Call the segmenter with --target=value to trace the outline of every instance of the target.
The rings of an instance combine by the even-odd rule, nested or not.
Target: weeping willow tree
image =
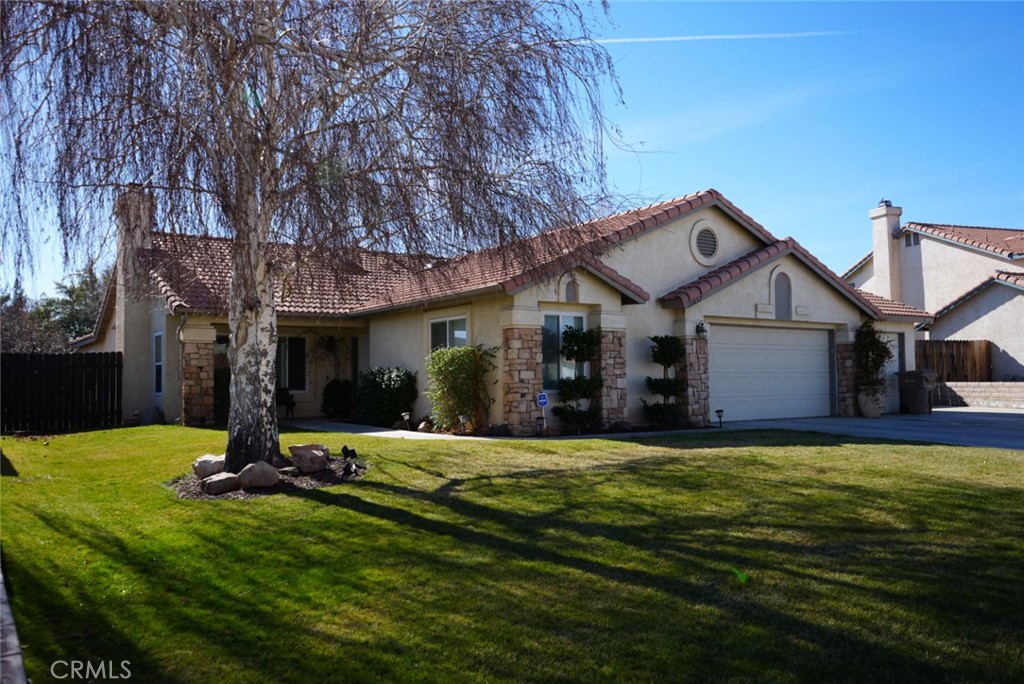
[[[591,22],[602,14],[567,0],[376,0],[341,2],[303,0],[123,1],[0,3],[2,122],[4,153],[3,246],[10,262],[20,264],[31,255],[33,206],[52,205],[67,256],[103,239],[113,200],[121,189],[141,185],[156,196],[160,223],[176,230],[232,237],[229,319],[231,379],[227,469],[236,472],[249,462],[271,459],[279,450],[274,391],[276,328],[274,284],[294,273],[297,263],[271,262],[267,246],[275,241],[316,249],[366,248],[443,256],[484,246],[511,245],[530,232],[583,219],[605,188],[602,147],[605,132],[599,90],[604,80],[615,81],[606,52],[591,40]]]

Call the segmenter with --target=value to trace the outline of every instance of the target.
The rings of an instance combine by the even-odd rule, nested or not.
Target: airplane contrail
[[[810,32],[770,33],[740,34],[720,34],[628,38],[607,38],[594,40],[597,43],[606,44],[673,42],[708,41],[735,40],[784,39],[849,35],[857,32],[847,31],[814,31]]]

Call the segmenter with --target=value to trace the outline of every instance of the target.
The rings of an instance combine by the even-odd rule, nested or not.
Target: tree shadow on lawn
[[[789,531],[814,540],[806,544],[758,537],[758,529],[730,516],[676,516],[670,524],[649,523],[640,525],[581,521],[567,516],[566,509],[533,516],[480,504],[457,494],[465,480],[439,487],[433,494],[397,485],[367,481],[358,486],[393,499],[415,501],[415,507],[388,505],[359,494],[321,490],[298,492],[293,495],[421,532],[447,537],[464,546],[489,550],[513,562],[540,563],[566,568],[600,580],[653,590],[687,606],[710,606],[729,615],[737,634],[715,634],[720,643],[730,643],[730,665],[737,673],[779,668],[807,677],[835,677],[847,663],[878,681],[938,681],[952,679],[995,681],[1020,675],[1020,668],[1006,662],[985,662],[983,644],[967,644],[970,653],[942,661],[942,650],[926,654],[900,641],[899,628],[886,634],[887,625],[875,623],[871,608],[884,604],[901,613],[922,614],[923,629],[944,629],[937,621],[954,616],[961,624],[957,634],[998,640],[1012,638],[1020,619],[1006,609],[1022,600],[1019,565],[1012,549],[965,547],[916,539],[912,530],[867,522],[855,510],[890,505],[893,496],[867,487],[830,485],[831,497],[786,502],[793,520]],[[935,522],[929,512],[938,500],[959,512],[973,509],[972,522],[998,529],[1002,539],[1011,539],[1019,519],[1019,493],[995,489],[984,492],[987,503],[981,506],[964,490],[950,503],[951,486],[922,484],[901,499],[924,527]],[[719,580],[738,564],[755,575],[785,574],[811,586],[811,593],[848,595],[835,601],[849,609],[847,615],[834,614],[828,622],[814,621],[787,609],[787,596],[759,598],[754,580],[744,592]],[[653,552],[672,559],[663,572],[571,553],[572,544],[549,543],[552,531],[590,538],[600,538],[639,552]],[[856,507],[834,523],[822,525],[814,520],[835,518],[837,502]],[[544,479],[550,474],[533,470],[508,476],[513,481]],[[658,471],[656,459],[627,467],[632,473]],[[753,647],[742,642],[752,630],[768,640]],[[459,523],[440,519],[433,505],[460,516]],[[779,491],[809,483],[775,480]],[[625,476],[619,467],[604,468],[615,476]]]
[[[60,570],[36,565],[12,566],[20,605],[31,606],[30,637],[53,658],[83,652],[98,659],[131,659],[139,681],[182,680],[163,671],[168,654],[150,654],[148,641],[168,639],[200,662],[191,669],[205,679],[230,671],[238,682],[249,672],[271,681],[448,679],[462,672],[477,678],[544,681],[556,678],[656,680],[705,680],[1014,681],[1024,673],[1012,650],[1021,628],[1021,491],[924,478],[910,479],[900,489],[840,484],[794,475],[775,465],[734,459],[703,470],[666,455],[568,473],[563,469],[534,469],[444,481],[430,491],[371,479],[330,489],[291,492],[285,496],[310,502],[307,522],[268,520],[273,507],[235,506],[235,502],[179,502],[177,506],[204,506],[209,513],[195,520],[187,547],[164,546],[122,528],[26,508],[68,545],[102,555],[114,568],[145,585],[119,609],[102,601],[94,586],[69,586],[78,603],[46,590],[44,579],[58,581]],[[398,614],[399,629],[368,632],[347,612],[340,628],[311,622],[305,613],[327,600]],[[697,496],[707,489],[718,498],[740,492],[715,509],[684,508],[700,501],[644,501],[643,491],[675,489]],[[129,636],[122,623],[135,613],[153,621],[153,633]],[[380,580],[383,566],[402,568],[396,579]],[[539,652],[556,662],[529,670]],[[587,492],[624,486],[622,497]],[[892,508],[892,520],[869,515]],[[946,530],[936,542],[926,532],[938,528]],[[354,536],[345,531],[356,526],[371,533]],[[347,544],[352,553],[324,554]],[[239,545],[238,538],[256,538],[255,546]],[[267,639],[288,643],[267,649]],[[741,584],[733,568],[750,576]]]

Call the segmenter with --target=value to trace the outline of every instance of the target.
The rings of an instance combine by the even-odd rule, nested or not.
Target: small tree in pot
[[[857,386],[858,405],[863,416],[876,419],[883,412],[886,389],[885,366],[893,357],[893,352],[889,344],[874,326],[874,322],[869,319],[862,323],[855,334],[854,345],[855,378]]]

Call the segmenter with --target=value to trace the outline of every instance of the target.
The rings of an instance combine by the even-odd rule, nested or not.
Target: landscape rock
[[[221,472],[203,479],[201,483],[201,490],[204,494],[211,495],[217,495],[233,491],[238,488],[238,476],[232,473],[226,472]]]
[[[433,432],[433,427],[428,421],[422,421],[418,427],[418,432],[423,433],[429,433]]]
[[[259,487],[269,487],[277,484],[280,478],[277,470],[271,465],[264,461],[258,461],[245,466],[238,474],[238,486],[243,489]]]
[[[278,468],[278,473],[282,476],[295,477],[299,476],[301,472],[298,467],[292,466],[287,466],[285,467]]]
[[[325,470],[328,466],[329,451],[327,447],[321,444],[305,444],[289,446],[289,450],[292,455],[292,463],[303,473],[310,473]]]
[[[224,455],[218,456],[211,454],[207,454],[196,459],[192,465],[194,473],[199,479],[205,479],[210,476],[224,471],[225,459]]]

